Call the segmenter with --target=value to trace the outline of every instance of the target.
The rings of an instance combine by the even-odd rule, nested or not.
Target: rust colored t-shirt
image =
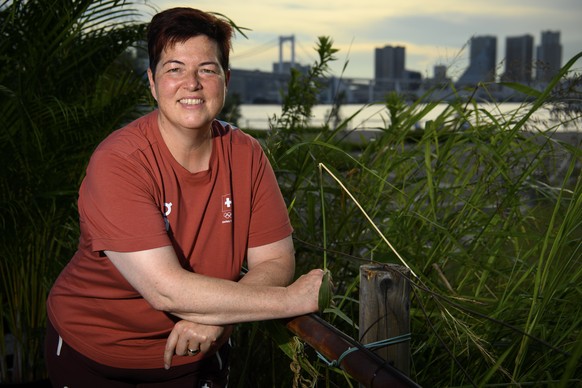
[[[177,319],[167,313],[155,310],[125,279],[104,254],[104,250],[124,252],[137,251],[172,245],[183,267],[200,274],[237,281],[248,248],[268,244],[289,236],[292,232],[285,205],[272,169],[258,142],[240,130],[218,121],[213,122],[213,147],[209,170],[191,174],[175,160],[163,141],[157,125],[157,110],[112,134],[98,146],[92,157],[79,192],[79,208],[81,235],[78,250],[54,284],[47,301],[48,317],[65,342],[84,355],[102,364],[125,368],[162,368],[165,341]],[[192,362],[200,357],[175,357],[173,363],[177,365]],[[195,293],[194,289],[183,292]]]

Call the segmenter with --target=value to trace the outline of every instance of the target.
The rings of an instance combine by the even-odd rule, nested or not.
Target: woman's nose
[[[197,72],[192,72],[188,77],[187,84],[187,88],[192,90],[196,90],[200,89],[201,85],[199,78],[199,76]]]

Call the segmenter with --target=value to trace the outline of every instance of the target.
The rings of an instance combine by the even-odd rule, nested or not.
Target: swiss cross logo
[[[233,202],[230,194],[227,194],[222,196],[222,223],[230,223],[232,222],[233,214]]]
[[[222,206],[222,210],[223,212],[227,211],[231,211],[232,207],[232,202],[230,194],[229,194],[221,196],[223,197]]]

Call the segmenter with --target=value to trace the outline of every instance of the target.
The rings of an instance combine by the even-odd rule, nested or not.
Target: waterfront
[[[370,130],[385,128],[388,121],[388,113],[385,105],[379,104],[364,105],[360,104],[349,104],[341,106],[339,113],[341,120],[356,114],[346,129]],[[269,128],[269,118],[281,116],[281,105],[242,104],[240,111],[242,117],[239,122],[240,127],[254,129],[265,130]],[[582,113],[578,113],[574,119],[565,120],[561,119],[556,120],[552,115],[550,106],[537,109],[530,119],[537,129],[546,128],[555,128],[556,132],[569,132],[582,133]],[[499,104],[485,103],[479,105],[479,109],[487,112],[496,117],[502,116],[506,119],[517,120],[528,112],[529,105],[525,103],[503,103]],[[318,126],[330,121],[329,118],[333,105],[317,105],[313,108],[311,125]],[[423,128],[426,121],[435,119],[445,110],[448,104],[442,103],[432,108],[424,118],[416,124],[419,128]]]

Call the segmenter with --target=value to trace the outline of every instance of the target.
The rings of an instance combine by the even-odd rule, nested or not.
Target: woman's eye
[[[205,68],[201,68],[199,71],[200,74],[209,75],[214,75],[219,74],[219,70],[214,67],[203,67]]]

